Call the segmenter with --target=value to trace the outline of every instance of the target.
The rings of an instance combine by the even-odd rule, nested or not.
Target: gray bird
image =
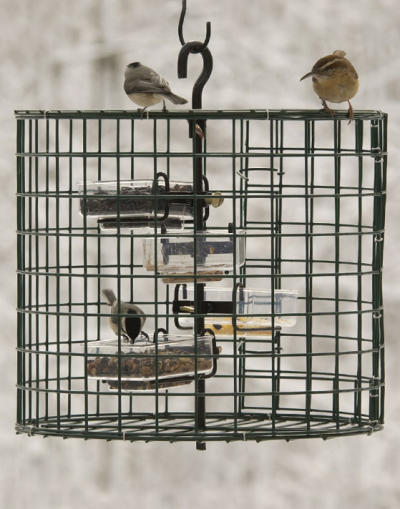
[[[152,69],[143,65],[139,62],[133,62],[128,65],[125,72],[124,90],[130,99],[139,106],[143,107],[142,111],[151,106],[163,101],[163,109],[166,110],[164,98],[168,99],[175,104],[186,104],[187,100],[172,93],[168,82]]]
[[[146,318],[143,312],[136,304],[124,302],[121,302],[118,307],[118,302],[112,289],[103,289],[102,292],[111,307],[110,325],[116,335],[118,335],[119,323],[120,325],[120,334],[133,343],[140,333],[144,325]],[[121,315],[131,315],[129,316],[119,316]]]

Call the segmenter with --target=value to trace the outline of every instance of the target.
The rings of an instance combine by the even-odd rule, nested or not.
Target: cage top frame
[[[264,120],[292,120],[296,121],[313,120],[321,121],[344,120],[348,120],[347,114],[347,110],[335,110],[333,118],[323,110],[297,109],[260,109],[238,110],[190,110],[175,110],[171,111],[153,110],[146,112],[146,119],[233,119]],[[41,119],[45,118],[52,119],[143,119],[143,113],[136,110],[15,110],[15,115],[16,119]],[[387,117],[387,113],[377,110],[356,110],[354,113],[354,120],[378,120]]]

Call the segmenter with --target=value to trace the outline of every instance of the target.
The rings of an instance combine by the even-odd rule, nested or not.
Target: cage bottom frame
[[[369,435],[382,429],[383,425],[366,417],[356,424],[353,418],[342,415],[333,422],[330,416],[319,413],[306,418],[305,416],[287,413],[280,413],[272,420],[270,414],[243,413],[238,415],[225,413],[206,413],[206,427],[205,431],[195,430],[195,416],[189,412],[172,412],[165,415],[158,413],[157,430],[154,429],[155,415],[147,413],[122,414],[119,426],[113,413],[106,414],[99,416],[95,414],[84,414],[56,416],[40,419],[34,424],[16,425],[16,433],[25,433],[30,436],[39,435],[46,437],[55,436],[67,438],[97,439],[134,441],[165,441],[169,442],[212,441],[257,441],[255,442],[282,439],[288,441],[307,438],[319,438],[326,439],[352,435],[365,434]]]
[[[192,442],[245,441],[291,440],[309,438],[329,439],[342,436],[365,434],[369,435],[383,429],[383,418],[379,414],[378,396],[384,392],[384,384],[372,378],[362,377],[361,381],[349,375],[341,374],[339,379],[346,384],[354,385],[353,389],[339,388],[322,392],[332,396],[332,407],[324,409],[313,407],[312,397],[321,394],[321,391],[308,391],[286,394],[293,394],[309,399],[309,406],[293,407],[281,405],[280,398],[287,393],[278,390],[262,393],[262,397],[268,397],[274,406],[250,406],[245,399],[252,394],[245,391],[246,372],[240,376],[241,386],[235,394],[213,392],[209,394],[205,393],[205,398],[211,397],[236,396],[238,408],[234,411],[205,411],[204,427],[199,428],[196,411],[171,411],[168,407],[169,398],[176,396],[195,399],[198,395],[196,391],[189,394],[174,392],[173,388],[165,392],[138,393],[110,392],[98,389],[85,393],[89,396],[97,398],[103,396],[116,398],[132,403],[135,396],[147,400],[153,397],[157,402],[155,411],[122,411],[118,413],[101,411],[82,413],[69,412],[43,416],[35,419],[24,419],[24,423],[18,423],[15,428],[18,434],[22,434],[70,438],[140,441]],[[352,399],[353,409],[336,411],[335,400],[341,394],[348,394]],[[55,394],[49,386],[46,394],[71,397],[84,394],[82,391],[61,390]],[[307,373],[280,371],[280,378],[284,379],[295,376],[305,382]],[[318,379],[333,384],[335,380],[333,374],[319,373]],[[42,392],[44,388],[36,387],[32,384],[29,392],[32,397],[35,392]],[[33,396],[30,401],[34,406]]]

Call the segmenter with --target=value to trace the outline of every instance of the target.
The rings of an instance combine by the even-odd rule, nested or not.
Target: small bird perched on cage
[[[355,69],[349,60],[345,58],[346,53],[341,50],[337,50],[330,54],[320,59],[316,62],[311,71],[303,76],[299,81],[312,76],[313,86],[314,90],[320,98],[324,109],[333,117],[333,111],[328,106],[326,101],[337,103],[347,101],[349,105],[348,114],[350,123],[354,116],[353,109],[350,100],[357,93],[359,86],[358,75]]]
[[[120,334],[133,343],[140,333],[144,325],[146,318],[143,312],[136,304],[124,302],[120,302],[120,306],[118,306],[118,302],[112,289],[103,289],[102,292],[111,307],[110,325],[116,335],[120,332]],[[119,315],[131,315],[129,316],[117,316]]]
[[[166,110],[165,102],[165,98],[176,104],[186,104],[187,100],[173,93],[170,88],[169,83],[165,80],[157,73],[149,67],[143,65],[139,62],[133,62],[126,67],[125,74],[124,89],[129,98],[137,105],[143,107],[142,112],[148,107],[163,101],[163,109]]]

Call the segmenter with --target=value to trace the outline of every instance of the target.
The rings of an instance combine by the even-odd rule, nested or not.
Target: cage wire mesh
[[[18,293],[18,333],[17,432],[50,436],[135,440],[197,441],[289,439],[367,433],[382,429],[384,409],[384,361],[382,287],[382,265],[386,178],[386,114],[376,111],[356,112],[354,122],[347,127],[344,114],[338,113],[332,121],[319,111],[237,111],[150,112],[148,121],[135,112],[17,111]],[[119,301],[135,302],[146,315],[145,327],[152,350],[133,350],[141,341],[127,347],[119,324],[117,336],[109,325],[111,310],[101,293],[104,288],[112,288]],[[148,194],[137,194],[148,209],[141,218],[126,214],[126,185],[144,178],[152,185]],[[186,182],[184,205],[188,216],[182,221],[172,218],[175,204],[183,199],[172,182]],[[203,152],[195,153],[195,122],[208,121]],[[194,168],[200,159],[209,186],[199,190]],[[225,201],[217,210],[204,199],[219,192]],[[112,342],[111,350],[92,349],[103,340]],[[174,349],[174,339],[184,336],[186,348]],[[94,218],[88,213],[91,206],[101,204]],[[201,213],[206,233],[197,224]],[[189,119],[194,139],[187,137]],[[98,202],[90,186],[96,185]],[[120,306],[116,316],[124,317]]]

